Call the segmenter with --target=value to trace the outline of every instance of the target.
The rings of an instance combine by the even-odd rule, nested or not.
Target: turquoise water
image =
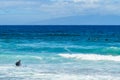
[[[118,26],[0,26],[0,80],[120,80],[120,68],[119,70],[120,64],[120,27]],[[17,67],[14,65],[17,60],[21,60],[22,61],[22,65],[21,67]]]

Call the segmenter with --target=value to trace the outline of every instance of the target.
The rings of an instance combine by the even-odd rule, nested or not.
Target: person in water
[[[21,66],[21,60],[20,60],[16,62],[15,65],[17,66]]]

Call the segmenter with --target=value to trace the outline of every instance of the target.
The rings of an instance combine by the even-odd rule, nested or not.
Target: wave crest
[[[88,60],[101,61],[99,60],[108,61],[120,61],[120,56],[116,56],[108,55],[104,55],[90,54],[59,54],[59,56],[66,58],[80,59],[83,60]]]

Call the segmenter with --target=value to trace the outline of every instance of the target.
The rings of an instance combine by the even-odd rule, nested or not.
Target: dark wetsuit
[[[17,66],[21,66],[21,60],[20,60],[16,62],[15,65]]]

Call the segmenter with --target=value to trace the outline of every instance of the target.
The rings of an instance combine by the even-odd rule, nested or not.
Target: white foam
[[[54,80],[119,80],[120,78],[120,77],[116,77],[107,75],[103,76],[104,75],[69,75],[63,74],[65,75],[62,75],[56,79]]]
[[[8,76],[10,80],[13,80],[13,77],[17,79],[15,80],[20,80],[22,77],[22,80],[120,80],[120,76],[118,75],[109,75],[111,74],[104,75],[100,74],[92,75],[91,73],[85,74],[75,74],[63,73],[65,72],[61,73],[57,72],[59,73],[53,73],[54,71],[52,70],[48,71],[50,70],[46,70],[48,69],[42,66],[44,65],[40,66],[34,65],[30,66],[30,65],[27,67],[17,67],[10,65],[8,66],[7,64],[5,65],[0,66],[0,72],[1,70],[0,74],[4,74],[2,75],[0,75],[0,80],[3,80],[4,77],[4,80],[7,80]],[[38,66],[35,68],[33,67]],[[47,64],[46,66],[48,66]]]
[[[100,60],[113,61],[120,61],[120,56],[115,56],[109,55],[105,55],[91,54],[59,54],[59,56],[66,58],[71,58],[85,60],[92,60],[96,61]]]
[[[105,49],[110,50],[108,49],[112,50],[110,49],[115,50],[120,50],[120,48],[118,47],[116,47],[112,46]]]

